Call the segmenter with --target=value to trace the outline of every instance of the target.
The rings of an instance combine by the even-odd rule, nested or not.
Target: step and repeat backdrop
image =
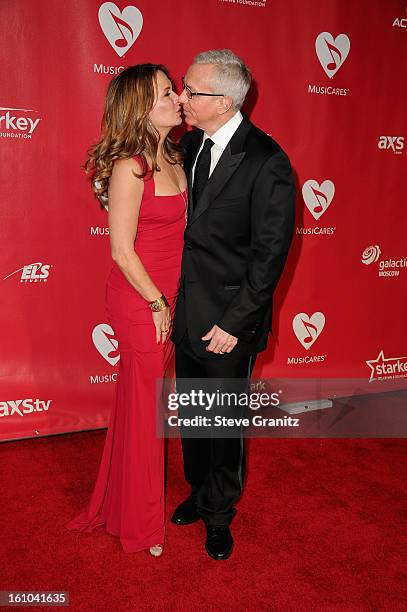
[[[111,267],[107,216],[92,195],[83,167],[88,147],[98,139],[105,93],[109,80],[126,66],[145,62],[166,63],[179,92],[181,79],[195,54],[213,48],[229,48],[241,56],[252,70],[254,83],[244,108],[253,122],[279,142],[291,159],[297,182],[297,218],[292,249],[275,298],[274,336],[255,369],[256,378],[332,378],[365,381],[368,389],[377,394],[390,380],[399,388],[407,387],[407,363],[405,295],[407,272],[407,210],[405,195],[407,118],[405,89],[407,29],[407,1],[385,0],[307,0],[118,0],[109,3],[96,0],[2,0],[0,4],[1,30],[0,114],[1,234],[0,279],[0,440],[6,440],[106,426],[113,399],[120,352],[105,312],[105,283]]]

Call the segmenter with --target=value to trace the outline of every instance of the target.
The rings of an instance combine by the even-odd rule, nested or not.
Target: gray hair
[[[240,109],[243,104],[246,95],[250,87],[251,81],[251,75],[249,70],[242,60],[229,49],[223,49],[219,50],[211,50],[200,53],[193,60],[193,64],[210,64],[215,66],[214,73],[210,83],[215,91],[231,97],[233,101],[233,108]]]

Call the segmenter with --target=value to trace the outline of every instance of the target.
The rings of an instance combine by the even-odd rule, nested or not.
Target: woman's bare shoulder
[[[113,165],[113,169],[117,172],[124,173],[134,171],[138,174],[141,174],[142,170],[142,163],[140,159],[136,157],[130,157],[132,158],[116,159]]]

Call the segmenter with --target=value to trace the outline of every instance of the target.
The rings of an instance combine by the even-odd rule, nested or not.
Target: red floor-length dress
[[[116,337],[119,342],[120,360],[115,403],[112,411],[96,483],[87,509],[65,526],[70,530],[89,531],[100,525],[105,525],[108,532],[119,537],[125,552],[136,552],[164,542],[164,440],[156,434],[156,380],[164,377],[173,349],[170,339],[163,344],[156,343],[152,314],[148,304],[128,282],[118,267],[114,265],[107,283],[106,298],[108,316]],[[163,292],[170,304],[173,314],[178,291],[185,222],[185,203],[188,193],[156,197],[154,181],[146,176],[135,242],[135,249],[148,273],[158,288]]]

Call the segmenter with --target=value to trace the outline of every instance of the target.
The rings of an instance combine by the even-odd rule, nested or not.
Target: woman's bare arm
[[[154,301],[160,297],[161,292],[151,279],[134,249],[134,242],[137,231],[139,213],[144,187],[143,180],[136,177],[131,170],[140,173],[140,166],[135,159],[124,159],[115,161],[110,181],[108,196],[108,205],[109,231],[112,258],[119,267],[128,281],[141,296],[148,301]]]

